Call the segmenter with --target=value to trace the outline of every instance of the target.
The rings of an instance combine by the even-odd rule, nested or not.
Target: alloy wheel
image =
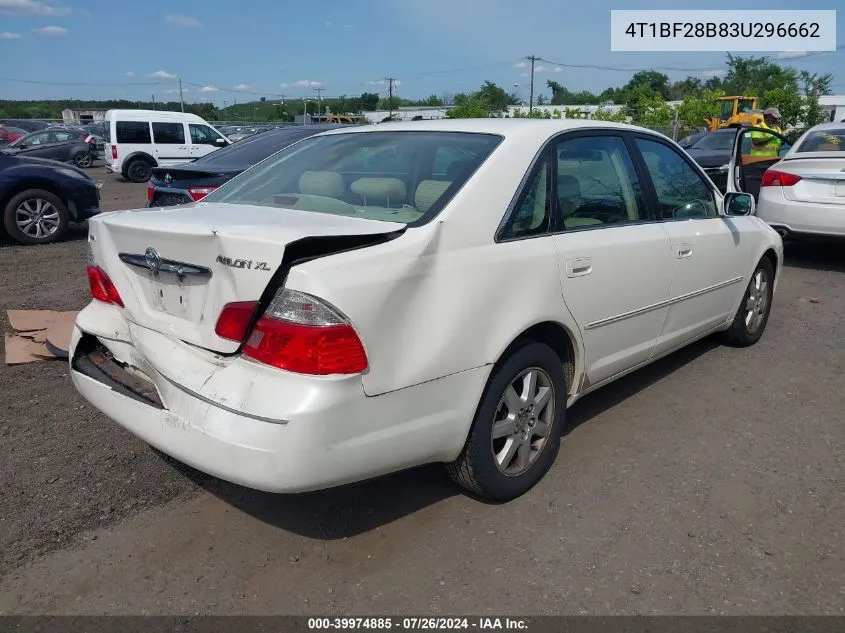
[[[60,223],[60,217],[58,209],[49,201],[39,198],[32,198],[22,202],[15,211],[15,222],[20,231],[30,237],[40,240],[50,237],[58,230]]]
[[[767,271],[761,268],[757,270],[750,283],[745,309],[745,324],[747,329],[750,334],[755,334],[760,327],[765,317],[766,311],[768,307],[768,287],[769,283]]]

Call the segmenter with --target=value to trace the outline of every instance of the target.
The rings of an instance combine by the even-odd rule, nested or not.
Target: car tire
[[[87,169],[92,167],[94,160],[92,156],[89,152],[80,152],[73,156],[73,162],[76,167],[83,169]]]
[[[61,238],[67,230],[69,222],[67,207],[62,200],[52,193],[44,190],[32,189],[16,194],[7,204],[3,213],[3,221],[6,232],[16,242],[27,245],[44,244],[53,242]],[[27,223],[27,217],[33,221]]]
[[[125,167],[125,174],[128,179],[133,182],[140,183],[147,182],[151,176],[152,165],[147,159],[139,158],[135,158]]]
[[[538,483],[550,468],[557,455],[565,422],[567,399],[567,376],[562,359],[547,345],[529,340],[517,348],[494,367],[480,402],[465,445],[457,460],[445,466],[455,483],[480,497],[493,501],[507,501],[522,495]],[[544,407],[539,406],[540,396],[547,393],[551,396]],[[526,385],[526,376],[534,375],[534,386]]]
[[[752,275],[734,319],[729,329],[723,333],[723,340],[729,345],[737,347],[745,347],[755,344],[761,337],[766,327],[771,310],[773,296],[774,274],[774,267],[769,257],[764,257],[758,264]]]

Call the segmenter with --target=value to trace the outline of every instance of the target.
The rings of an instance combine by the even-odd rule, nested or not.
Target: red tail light
[[[152,202],[154,198],[154,192],[155,188],[152,184],[148,184],[147,190],[148,202]]]
[[[790,173],[770,169],[764,172],[761,183],[761,187],[772,186],[793,186],[803,179],[801,177]]]
[[[195,201],[199,201],[201,200],[210,193],[214,191],[218,187],[190,187],[188,191],[191,197]]]
[[[264,314],[256,323],[243,348],[244,355],[262,363],[292,372],[313,375],[352,374],[364,371],[369,364],[362,343],[355,330],[344,316],[324,302],[312,296],[292,290],[281,289]]]
[[[215,329],[216,334],[222,338],[239,342],[243,341],[247,333],[248,328],[253,318],[258,307],[258,302],[236,302],[225,305],[218,319]]]
[[[112,155],[113,160],[117,160],[118,156],[118,152],[117,147],[116,145],[111,145],[111,149]]]
[[[85,142],[89,144],[95,144],[95,139],[90,135],[86,135],[84,142]]]
[[[120,307],[124,307],[122,300],[116,288],[111,280],[104,270],[98,266],[92,266],[88,265],[87,270],[91,296],[95,299],[104,303],[116,305]]]

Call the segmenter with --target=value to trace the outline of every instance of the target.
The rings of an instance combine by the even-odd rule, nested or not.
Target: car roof
[[[379,124],[361,126],[347,125],[342,129],[329,131],[324,134],[392,132],[412,131],[441,132],[457,132],[491,134],[528,141],[542,141],[559,132],[582,129],[613,129],[644,132],[654,135],[660,134],[649,129],[624,123],[578,119],[478,118],[480,119],[434,119],[418,121],[395,121],[383,127]]]

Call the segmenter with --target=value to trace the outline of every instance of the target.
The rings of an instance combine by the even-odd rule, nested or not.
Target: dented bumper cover
[[[485,368],[467,371],[376,397],[365,396],[360,377],[314,377],[295,374],[257,364],[237,356],[225,357],[187,344],[126,321],[117,307],[93,302],[78,315],[70,350],[71,377],[77,390],[100,411],[159,450],[206,473],[244,486],[274,492],[300,492],[349,483],[434,461],[451,461],[459,455],[489,370]]]

